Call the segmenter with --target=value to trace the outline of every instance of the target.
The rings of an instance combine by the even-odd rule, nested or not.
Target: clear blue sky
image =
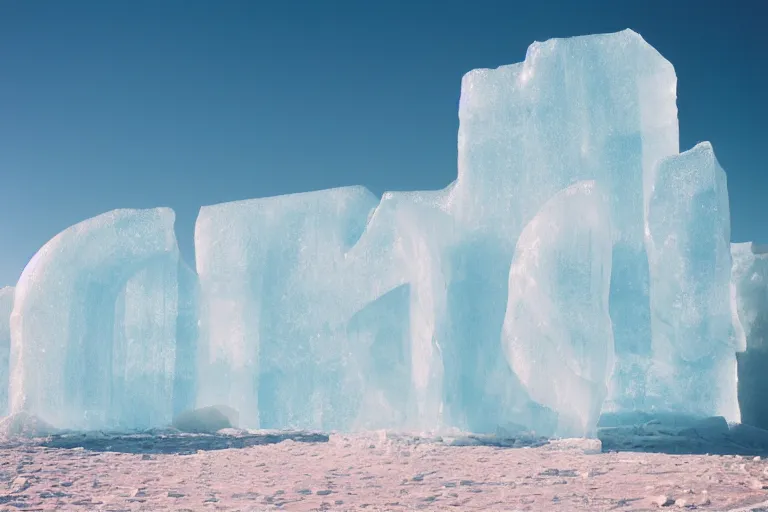
[[[463,72],[521,61],[531,41],[633,28],[675,64],[679,79],[678,99],[682,149],[710,139],[729,177],[734,241],[768,241],[768,166],[764,156],[768,141],[768,80],[768,2],[757,0],[704,1],[646,0],[603,1],[401,0],[169,0],[79,1],[1,0],[0,17],[0,285],[13,284],[32,254],[57,232],[81,220],[115,208],[169,206],[177,211],[177,234],[185,259],[193,260],[193,226],[200,205],[360,183],[374,191],[441,188],[456,177],[457,100]]]

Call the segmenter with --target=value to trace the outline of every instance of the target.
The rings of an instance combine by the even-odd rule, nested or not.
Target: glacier
[[[202,206],[194,229],[195,269],[179,258],[172,209],[116,210],[71,227],[53,238],[33,257],[16,285],[10,322],[10,399],[12,412],[34,414],[56,426],[71,428],[144,428],[170,424],[174,418],[223,407],[236,411],[241,427],[339,430],[384,429],[481,432],[533,430],[542,435],[594,436],[600,415],[635,411],[676,411],[696,415],[722,415],[738,421],[736,351],[749,340],[752,300],[737,279],[737,252],[731,257],[727,179],[708,143],[680,154],[674,67],[635,31],[533,42],[523,63],[467,72],[460,85],[457,179],[442,190],[385,193],[379,198],[360,185]]]

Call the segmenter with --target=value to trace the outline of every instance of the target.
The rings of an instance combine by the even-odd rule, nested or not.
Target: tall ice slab
[[[700,143],[693,149],[661,161],[654,175],[647,212],[647,235],[646,242],[651,276],[652,362],[647,378],[649,404],[655,409],[712,416],[720,414],[733,421],[740,419],[736,399],[736,364],[732,330],[730,283],[731,279],[730,220],[726,174],[720,166],[709,143]]]
[[[195,237],[201,286],[202,368],[199,399],[206,405],[219,401],[238,409],[251,426],[318,426],[378,423],[361,411],[374,411],[380,399],[409,411],[389,418],[411,417],[422,428],[453,426],[472,431],[490,431],[525,418],[525,427],[551,433],[561,412],[572,418],[571,403],[551,399],[554,383],[521,386],[516,376],[528,362],[518,361],[513,369],[504,355],[503,327],[508,308],[510,268],[516,251],[526,255],[530,249],[519,244],[521,233],[550,199],[579,181],[594,181],[607,196],[608,236],[612,247],[609,296],[610,330],[602,324],[606,314],[600,307],[584,306],[600,317],[587,321],[601,337],[591,342],[600,355],[587,379],[595,384],[578,397],[590,412],[579,420],[585,430],[595,421],[593,400],[607,380],[603,349],[615,340],[619,369],[609,399],[616,408],[641,406],[644,400],[645,370],[652,354],[648,262],[644,241],[646,200],[657,160],[678,153],[676,78],[672,65],[633,31],[534,43],[522,64],[470,71],[463,77],[459,111],[458,178],[441,191],[386,193],[380,203],[365,189],[351,188],[203,207],[198,218]],[[411,386],[407,398],[369,383],[379,372],[370,365],[376,349],[373,341],[380,332],[392,332],[395,344],[408,332],[406,348],[386,354],[397,359],[399,375],[409,375]],[[560,320],[561,331],[551,346],[572,346],[587,328]],[[384,307],[387,325],[363,325],[361,311]],[[604,254],[585,261],[580,248],[573,248],[579,268],[591,268],[593,260],[607,270]],[[565,259],[571,256],[565,247],[555,246]],[[330,396],[352,392],[342,401]]]
[[[490,246],[498,248],[500,258],[508,261],[522,228],[530,221],[545,201],[578,180],[595,180],[609,195],[613,237],[613,257],[609,306],[618,357],[607,404],[608,409],[643,408],[645,373],[651,354],[651,334],[648,263],[644,243],[644,213],[656,161],[679,152],[676,98],[676,76],[672,65],[634,31],[626,30],[619,33],[551,40],[531,45],[523,63],[491,70],[482,69],[469,72],[462,81],[458,152],[459,172],[453,210],[476,239],[485,232]],[[505,282],[501,264],[493,275],[485,275],[486,282]],[[494,326],[499,320],[491,304],[486,304],[487,323]]]

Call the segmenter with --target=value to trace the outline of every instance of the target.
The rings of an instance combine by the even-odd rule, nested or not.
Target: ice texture
[[[574,364],[573,374],[596,380],[580,399],[579,412],[563,411],[588,431],[595,418],[594,403],[608,377],[606,353],[613,329],[620,362],[637,355],[650,359],[651,347],[647,258],[644,243],[645,196],[656,161],[678,153],[676,78],[672,65],[633,31],[534,43],[522,64],[470,71],[462,80],[459,120],[457,180],[441,191],[385,193],[379,204],[365,189],[351,188],[203,207],[195,235],[202,300],[202,335],[206,340],[199,406],[225,403],[239,410],[245,426],[318,426],[383,423],[385,418],[423,428],[455,427],[483,432],[515,422],[544,432],[556,430],[562,401],[553,400],[555,384],[530,383],[538,399],[532,399],[515,374],[534,362],[518,361],[514,371],[505,358],[502,328],[508,308],[510,266],[515,252],[527,253],[517,239],[548,201],[576,182],[594,180],[609,199],[605,205],[607,233],[601,231],[593,246],[604,250],[605,235],[612,243],[612,257],[569,252],[556,244],[549,250],[577,268],[599,266],[607,279],[612,264],[615,278],[609,282],[612,329],[605,329],[598,288],[588,294],[600,319],[561,333],[551,346],[574,346],[589,328],[601,334]],[[623,403],[629,385],[614,386],[613,401]],[[552,294],[566,294],[569,285],[552,280]],[[384,381],[407,378],[411,383],[401,389]],[[379,309],[368,326],[361,319],[365,312]],[[391,336],[391,344],[382,355],[380,336]],[[632,381],[631,366],[622,375]],[[579,229],[598,230],[575,222]]]
[[[176,348],[174,374],[173,401],[173,413],[176,415],[193,408],[196,402],[197,386],[197,362],[199,334],[198,315],[200,286],[197,274],[184,262],[180,260],[178,270],[178,306],[176,325]]]
[[[11,356],[12,366],[10,387],[12,412],[32,414],[60,428],[137,428],[171,422],[177,321],[178,252],[174,230],[174,212],[166,207],[149,210],[116,210],[82,222],[61,232],[38,251],[25,268],[16,288],[14,308],[11,317]]]
[[[633,31],[622,32],[533,43],[523,63],[468,72],[462,79],[459,118],[457,179],[441,191],[387,192],[380,199],[359,186],[202,206],[195,227],[195,271],[179,260],[171,209],[113,211],[67,229],[44,246],[27,266],[16,289],[11,324],[11,399],[13,412],[34,414],[60,428],[159,427],[185,411],[231,407],[244,428],[463,430],[478,432],[533,430],[542,435],[593,435],[600,411],[665,410],[736,417],[734,344],[758,339],[746,278],[730,283],[729,220],[725,176],[707,143],[679,155],[675,73],[672,65]]]
[[[459,178],[456,187],[457,217],[466,220],[466,227],[496,233],[494,244],[506,258],[524,225],[534,216],[542,204],[563,188],[579,180],[596,180],[609,196],[614,245],[609,306],[618,360],[607,408],[643,408],[645,363],[651,356],[648,267],[644,244],[645,198],[651,186],[654,165],[659,159],[679,153],[676,96],[676,76],[672,65],[634,31],[626,30],[619,33],[552,40],[531,45],[524,63],[492,70],[475,70],[466,75],[462,83],[459,137]]]
[[[738,420],[738,408],[736,402],[736,365],[730,305],[731,258],[729,201],[725,172],[720,168],[710,143],[700,143],[691,150],[661,161],[654,175],[647,212],[647,248],[651,278],[650,295],[653,357],[647,378],[649,405],[658,410],[681,412],[710,416],[721,415],[731,420]]]
[[[345,345],[342,334],[347,326],[342,320],[343,296],[366,292],[359,283],[351,286],[341,281],[339,270],[346,265],[346,252],[358,239],[378,200],[362,186],[202,207],[196,224],[195,241],[197,265],[201,289],[201,349],[198,406],[225,404],[239,411],[241,424],[246,427],[277,428],[281,427],[332,428],[350,409],[345,403],[355,390],[344,385]]]
[[[509,296],[503,330],[506,355],[512,368],[533,400],[559,413],[556,433],[561,436],[580,437],[594,435],[613,367],[614,346],[608,299],[610,285],[612,248],[609,200],[593,182],[578,182],[551,198],[522,232],[509,274]]]
[[[10,342],[10,317],[13,306],[14,298],[14,287],[4,287],[0,289],[0,416],[5,416],[8,412],[8,398]]]
[[[735,243],[731,245],[732,264],[731,289],[733,323],[735,328],[736,349],[741,352],[749,350],[768,351],[768,246],[762,246],[749,242],[744,243]]]

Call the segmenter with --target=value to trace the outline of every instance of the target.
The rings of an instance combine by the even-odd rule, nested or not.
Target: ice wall
[[[647,247],[651,280],[650,294],[653,357],[647,378],[648,403],[653,409],[705,415],[723,415],[732,420],[738,420],[739,415],[736,400],[736,365],[730,306],[731,255],[730,250],[730,220],[726,175],[718,163],[710,143],[702,143],[682,154],[662,160],[654,174],[647,211]]]
[[[330,428],[351,410],[346,401],[356,390],[344,383],[344,359],[348,350],[340,333],[346,329],[342,296],[367,292],[357,283],[349,285],[341,281],[339,271],[345,264],[345,253],[357,241],[378,201],[361,186],[326,191],[231,203],[202,208],[196,225],[195,244],[201,288],[201,314],[200,405],[226,404],[238,410],[242,426],[272,428],[281,427]]]
[[[26,267],[17,285],[11,323],[11,406],[13,412],[27,411],[60,428],[132,428],[165,424],[171,421],[176,334],[178,249],[173,229],[174,213],[165,207],[151,210],[116,210],[82,222],[60,233],[39,250]]]
[[[608,197],[600,191],[594,182],[578,182],[551,198],[522,232],[509,274],[509,296],[503,330],[504,347],[510,365],[533,400],[559,413],[555,434],[563,436],[578,437],[594,435],[614,362],[613,336],[608,304],[611,270],[612,240]]]
[[[18,284],[11,322],[11,388],[13,411],[27,410],[58,426],[81,428],[156,426],[192,406],[226,405],[238,410],[242,427],[339,429],[384,428],[429,430],[453,427],[478,432],[523,428],[545,434],[592,435],[602,403],[604,411],[673,409],[677,411],[734,416],[733,352],[728,285],[728,209],[725,177],[707,144],[678,156],[676,77],[672,65],[633,31],[554,40],[531,44],[524,63],[468,72],[462,79],[459,118],[457,179],[442,191],[388,192],[379,200],[361,186],[204,206],[195,226],[196,272],[179,261],[171,210],[118,210],[74,226],[47,243],[31,261]],[[749,306],[735,306],[740,325],[750,324]],[[734,284],[733,305],[743,295]]]
[[[4,287],[0,289],[0,417],[6,415],[8,411],[8,399],[10,343],[10,317],[13,306],[14,296],[14,287]]]
[[[204,365],[225,379],[204,378],[202,404],[223,401],[236,408],[249,410],[248,422],[265,426],[327,424],[328,411],[340,408],[363,424],[372,420],[359,411],[374,395],[407,408],[421,427],[455,426],[475,431],[487,431],[525,416],[529,427],[550,428],[558,413],[529,398],[506,361],[502,346],[502,327],[507,309],[509,272],[520,234],[548,200],[577,181],[595,180],[608,196],[614,273],[609,302],[620,362],[635,356],[648,360],[651,352],[647,260],[644,244],[644,193],[649,187],[655,161],[678,152],[676,78],[672,65],[633,31],[533,43],[523,64],[471,71],[463,78],[459,112],[458,179],[443,191],[385,194],[380,204],[363,189],[346,189],[203,207],[195,233],[207,345]],[[333,382],[347,390],[366,390],[373,340],[381,329],[402,333],[405,328],[393,320],[365,335],[369,349],[355,348],[354,363],[338,363],[340,347],[350,344],[348,321],[400,286],[407,286],[409,345],[398,356],[412,385],[408,398],[380,390],[342,405],[317,405],[328,399],[309,393]],[[317,372],[318,347],[327,345],[328,367],[367,368],[352,387],[347,381],[350,372]],[[622,405],[629,385],[614,386],[613,401]],[[347,225],[355,225],[355,236],[341,237]],[[352,197],[366,197],[354,208],[347,206]],[[607,338],[595,341],[595,346],[610,346]],[[358,320],[354,333],[366,332]]]

